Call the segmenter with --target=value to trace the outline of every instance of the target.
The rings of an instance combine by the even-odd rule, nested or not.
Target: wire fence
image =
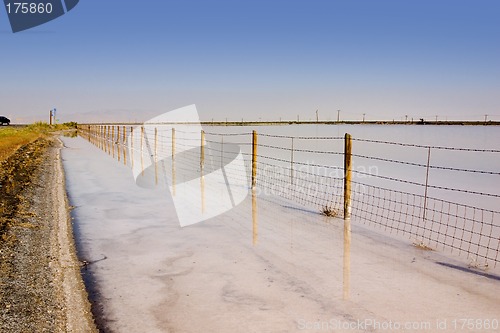
[[[350,187],[350,216],[353,222],[378,228],[388,233],[404,236],[421,249],[438,250],[466,256],[471,262],[481,267],[496,266],[500,259],[500,214],[498,210],[500,177],[500,150],[407,144],[396,142],[352,138],[352,159]],[[281,198],[283,205],[298,204],[313,212],[341,218],[345,217],[346,155],[345,137],[303,136],[291,136],[264,134],[253,132],[230,133],[203,131],[194,126],[148,125],[136,127],[117,125],[79,125],[80,135],[126,165],[144,170],[148,168],[159,168],[159,161],[169,159],[169,164],[160,166],[170,182],[175,182],[175,173],[192,171],[209,173],[220,168],[254,188],[259,195]],[[229,162],[235,156],[229,146],[237,146],[244,160],[245,170],[230,169]]]

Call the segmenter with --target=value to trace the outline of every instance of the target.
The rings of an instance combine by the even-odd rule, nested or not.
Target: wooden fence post
[[[252,221],[253,245],[256,245],[258,241],[258,225],[257,206],[256,187],[257,165],[257,133],[254,129],[252,136],[252,189],[251,187],[252,193]]]
[[[252,146],[252,188],[255,188],[256,184],[257,168],[257,133],[254,129],[253,133]]]
[[[144,131],[144,126],[141,126],[141,131],[140,144],[141,162],[141,175],[144,176],[144,164],[143,149]]]
[[[203,215],[205,212],[205,185],[204,172],[205,150],[205,134],[204,130],[201,130],[200,154],[200,173],[201,199],[201,211]]]
[[[293,170],[294,160],[294,139],[292,136],[291,141],[291,161],[290,172],[291,182],[292,186],[294,182],[293,176],[294,168]]]
[[[345,136],[344,164],[344,219],[350,219],[351,215],[351,179],[352,171],[351,167],[352,159],[351,151],[352,147],[352,140],[351,135],[346,133]]]
[[[103,127],[104,132],[103,141],[104,146],[104,150],[107,154],[108,148],[108,143],[107,139],[108,133],[107,135],[108,131],[108,127],[109,126],[105,125]]]
[[[202,129],[201,131],[201,135],[200,152],[200,164],[201,176],[203,176],[204,167],[205,153],[205,133]]]
[[[343,268],[343,297],[345,300],[349,299],[350,293],[350,258],[351,236],[351,185],[352,163],[352,139],[350,134],[346,133],[345,136],[344,161],[344,239]]]
[[[427,204],[428,188],[429,171],[430,167],[431,148],[429,146],[428,148],[428,152],[426,170],[426,176],[425,187],[424,200],[423,215],[424,227],[425,227],[426,215]],[[425,228],[423,229],[426,230]]]
[[[130,150],[131,156],[131,164],[132,170],[134,167],[134,147],[133,132],[133,127],[130,127],[130,136],[131,152]]]

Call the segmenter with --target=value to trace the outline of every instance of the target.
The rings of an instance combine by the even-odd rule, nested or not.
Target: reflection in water
[[[201,213],[204,214],[205,212],[205,178],[203,175],[200,177],[201,193]]]
[[[351,270],[350,263],[350,258],[351,236],[351,221],[349,217],[344,220],[344,241],[343,264],[343,296],[344,300],[348,300],[350,295],[350,274]]]
[[[127,153],[126,144],[123,144],[123,162],[126,167],[127,164]]]
[[[258,225],[257,206],[256,189],[254,186],[252,189],[252,219],[253,239],[253,245],[256,245],[258,240]]]
[[[328,217],[323,215],[318,211],[307,209],[278,197],[259,194],[259,188],[257,187],[251,192],[252,198],[246,202],[247,216],[237,212],[230,214],[242,222],[246,218],[249,223],[242,223],[239,228],[248,228],[246,235],[252,238],[255,253],[262,254],[268,257],[271,266],[280,262],[293,271],[293,277],[289,278],[300,285],[303,281],[308,281],[324,295],[332,299],[343,300],[349,300],[351,288],[351,224],[350,220],[344,221],[337,217]],[[305,295],[314,295],[314,291],[310,290]]]
[[[172,192],[173,200],[180,223],[184,226],[200,222],[224,213],[234,208],[246,198],[249,193],[247,177],[243,157],[238,146],[227,144],[225,148],[225,164],[223,168],[219,167],[217,154],[217,163],[214,163],[214,151],[219,150],[217,146],[207,145],[207,159],[203,162],[203,155],[198,147],[190,148],[187,144],[181,145],[182,141],[177,140],[178,148],[170,159],[170,152],[164,152],[163,156],[159,155],[156,162],[153,154],[150,162],[145,154],[144,170],[136,169],[136,181],[138,185],[145,188],[168,189]],[[200,163],[200,168],[193,168],[193,163]]]

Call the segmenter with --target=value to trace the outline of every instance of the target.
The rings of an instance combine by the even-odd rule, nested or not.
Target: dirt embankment
[[[61,142],[54,138],[38,140],[21,148],[13,155],[1,163],[0,170],[0,332],[96,332],[90,311],[90,307],[80,274],[80,266],[75,254],[60,156]]]

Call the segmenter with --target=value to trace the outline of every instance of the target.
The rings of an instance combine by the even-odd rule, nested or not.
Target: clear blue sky
[[[202,119],[279,119],[313,118],[317,108],[321,119],[336,119],[338,108],[342,119],[361,119],[364,112],[367,119],[401,119],[405,116],[432,119],[484,119],[484,114],[500,121],[500,0],[421,0],[415,1],[387,0],[216,0],[138,0],[81,0],[78,6],[62,17],[39,27],[15,34],[11,33],[5,9],[0,8],[0,39],[2,52],[0,66],[0,113],[16,119],[47,118],[48,110],[57,106],[61,120],[97,120],[101,116],[121,120],[141,120],[189,104],[196,104]]]

